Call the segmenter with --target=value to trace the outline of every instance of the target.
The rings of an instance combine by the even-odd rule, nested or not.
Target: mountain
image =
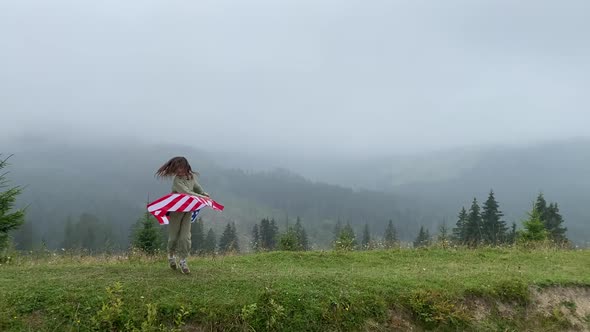
[[[500,149],[489,149],[480,153],[475,162],[457,174],[437,181],[419,182],[410,182],[398,185],[390,184],[385,190],[419,196],[431,202],[437,202],[440,208],[455,206],[457,212],[461,204],[467,205],[473,196],[477,196],[480,201],[484,200],[488,192],[492,187],[506,214],[506,220],[519,223],[525,216],[525,212],[530,210],[533,202],[539,192],[543,192],[547,200],[557,202],[565,219],[569,237],[578,242],[590,242],[590,210],[586,207],[590,199],[590,141],[579,140],[529,146],[524,148]]]
[[[330,156],[312,161],[295,156],[267,159],[263,156],[249,157],[245,155],[237,159],[227,155],[223,159],[225,163],[243,167],[270,165],[288,166],[292,170],[308,178],[342,186],[374,191],[393,193],[400,197],[413,198],[416,206],[435,219],[423,223],[432,229],[444,219],[448,225],[453,224],[461,207],[470,205],[474,195],[481,202],[486,199],[490,189],[494,190],[504,212],[506,221],[520,226],[537,195],[542,191],[548,200],[557,202],[569,228],[568,236],[578,243],[588,245],[590,241],[590,211],[585,206],[590,200],[590,139],[580,138],[567,140],[508,146],[478,146],[402,155],[382,151],[380,156],[369,157],[352,154],[348,156]]]
[[[185,155],[201,174],[200,182],[213,198],[226,206],[226,210],[222,212],[207,211],[203,214],[207,227],[213,227],[219,234],[228,221],[234,221],[241,236],[242,248],[248,247],[250,232],[254,224],[264,217],[275,218],[282,229],[297,217],[301,218],[310,235],[310,240],[318,247],[327,247],[332,237],[331,233],[337,220],[351,223],[360,234],[361,226],[368,222],[376,234],[383,231],[388,220],[393,219],[398,226],[401,237],[411,239],[419,225],[435,219],[412,200],[390,193],[364,190],[360,191],[335,185],[313,182],[284,169],[256,172],[225,168],[217,164],[212,156],[206,152],[182,146],[152,146],[137,144],[111,146],[39,143],[12,147],[11,178],[14,183],[26,186],[18,204],[28,205],[27,221],[33,224],[37,239],[53,249],[59,247],[63,240],[64,226],[68,219],[76,221],[84,212],[90,214],[111,227],[113,241],[120,247],[125,247],[131,226],[143,214],[148,199],[156,199],[170,191],[170,181],[157,180],[154,176],[155,170],[173,155]]]
[[[418,197],[423,204],[440,215],[444,215],[447,221],[454,223],[461,206],[468,206],[475,195],[481,203],[492,188],[506,215],[505,220],[509,222],[515,222],[520,226],[537,195],[542,191],[548,200],[558,202],[569,229],[568,236],[579,243],[590,244],[590,210],[586,207],[590,199],[590,139],[574,139],[561,141],[532,144],[524,146],[504,146],[472,148],[460,148],[410,156],[382,157],[360,162],[338,162],[337,171],[328,176],[316,175],[325,179],[331,178],[331,183],[352,185],[356,187],[394,193],[407,197]],[[352,174],[361,174],[357,178]]]
[[[496,147],[442,151],[425,155],[371,158],[340,158],[310,159],[272,155],[259,156],[243,154],[238,156],[200,150],[185,146],[155,145],[129,142],[121,144],[62,144],[40,141],[12,144],[2,152],[15,154],[11,159],[11,181],[26,186],[18,204],[28,205],[27,218],[34,225],[37,241],[43,240],[50,247],[59,247],[63,237],[65,221],[69,218],[76,220],[82,213],[90,213],[109,225],[120,248],[126,245],[131,225],[143,214],[147,202],[169,192],[171,182],[154,179],[154,172],[164,162],[174,155],[185,155],[201,174],[200,182],[213,197],[227,207],[223,213],[207,211],[203,214],[207,227],[213,227],[219,236],[227,221],[234,221],[240,234],[241,247],[247,249],[253,224],[265,217],[275,218],[281,229],[300,216],[316,248],[326,248],[332,237],[332,231],[336,222],[350,222],[359,237],[365,223],[369,224],[372,233],[378,236],[382,234],[389,219],[393,220],[403,240],[411,242],[422,224],[433,232],[442,221],[452,228],[460,208],[469,204],[475,195],[481,203],[492,188],[508,223],[515,222],[519,225],[539,192],[543,191],[548,201],[557,202],[565,219],[569,237],[580,244],[587,244],[590,237],[590,213],[585,206],[590,199],[590,141],[576,140],[517,147]]]

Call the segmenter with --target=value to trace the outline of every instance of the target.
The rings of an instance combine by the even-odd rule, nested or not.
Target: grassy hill
[[[0,267],[0,331],[57,331],[122,330],[153,331],[163,330],[202,331],[387,331],[394,330],[553,331],[590,329],[590,252],[574,251],[499,249],[459,250],[426,249],[359,252],[335,252],[273,253],[191,259],[192,274],[186,276],[169,269],[163,257],[150,259],[139,255],[94,257],[56,256],[34,258],[18,257]]]

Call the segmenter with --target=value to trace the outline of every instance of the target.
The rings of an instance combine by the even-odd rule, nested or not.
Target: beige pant
[[[177,254],[182,259],[188,258],[191,247],[191,217],[190,213],[185,213],[171,212],[169,217],[168,234],[168,252],[170,256]]]

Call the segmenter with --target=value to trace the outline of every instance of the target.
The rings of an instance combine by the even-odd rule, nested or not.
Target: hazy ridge
[[[508,222],[520,222],[538,192],[542,190],[548,199],[559,203],[572,239],[583,244],[590,236],[590,227],[585,223],[590,217],[584,205],[590,198],[590,178],[586,175],[590,165],[590,143],[580,140],[508,149],[488,149],[475,152],[463,151],[456,156],[439,152],[442,168],[437,168],[436,155],[404,160],[400,165],[385,158],[372,164],[366,160],[361,172],[354,164],[341,163],[334,172],[346,175],[347,183],[333,184],[312,181],[289,170],[276,168],[283,165],[270,155],[256,159],[260,168],[245,171],[237,168],[249,160],[234,161],[216,154],[185,147],[168,145],[156,146],[133,144],[114,146],[79,146],[75,144],[42,143],[14,145],[11,171],[15,183],[27,186],[19,204],[28,204],[28,220],[34,222],[37,236],[54,246],[58,245],[64,223],[68,216],[75,218],[83,212],[90,212],[113,224],[121,243],[125,242],[130,226],[143,212],[148,196],[152,199],[169,191],[169,182],[156,180],[152,173],[162,162],[173,155],[186,155],[200,172],[203,186],[229,208],[223,213],[206,212],[204,216],[209,226],[220,231],[227,221],[235,221],[241,236],[242,247],[247,247],[252,225],[263,217],[274,217],[282,228],[299,215],[312,235],[312,242],[321,247],[327,247],[332,236],[331,232],[336,221],[350,222],[359,234],[363,224],[368,223],[375,236],[380,236],[388,220],[393,219],[403,240],[411,241],[420,225],[428,226],[433,233],[442,221],[452,228],[458,210],[476,195],[481,202],[490,189],[494,189]],[[319,170],[332,164],[319,160],[308,160]],[[426,162],[421,168],[411,168],[411,163]],[[411,177],[394,179],[413,169]],[[418,174],[427,169],[430,175],[422,178]],[[360,177],[353,177],[356,169]],[[305,170],[293,164],[294,169]],[[462,160],[471,160],[467,165]]]

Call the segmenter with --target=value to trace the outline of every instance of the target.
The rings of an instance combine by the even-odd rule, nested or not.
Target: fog
[[[312,154],[350,154],[361,155],[424,150],[468,145],[524,143],[585,135],[589,121],[590,51],[590,3],[586,1],[278,1],[35,1],[0,1],[0,85],[1,139],[51,137],[80,142],[128,140],[158,143],[180,143],[211,150],[255,151],[278,150]]]

